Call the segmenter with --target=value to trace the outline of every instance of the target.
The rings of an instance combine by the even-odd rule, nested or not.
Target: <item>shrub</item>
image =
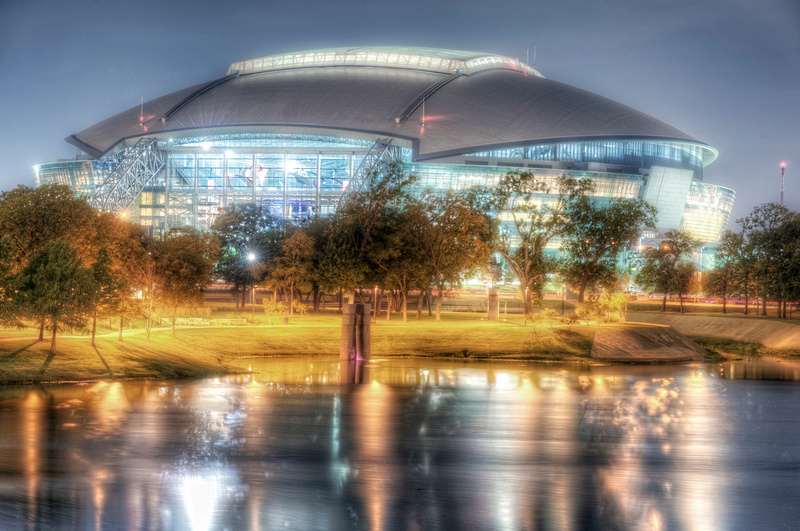
[[[278,324],[282,322],[284,317],[287,313],[287,307],[281,302],[276,301],[272,298],[264,298],[263,303],[264,310],[267,317],[267,322],[270,324]]]
[[[574,324],[578,323],[581,317],[577,313],[573,312],[562,317],[561,322],[567,325],[570,330]]]
[[[300,315],[302,317],[308,314],[308,306],[301,302],[297,299],[293,299],[291,306],[291,313]]]
[[[543,318],[547,320],[549,322],[551,329],[553,325],[553,322],[558,320],[559,317],[557,312],[555,310],[551,309],[547,309],[543,312]]]

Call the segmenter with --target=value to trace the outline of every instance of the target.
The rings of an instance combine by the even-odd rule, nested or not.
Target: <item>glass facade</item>
[[[729,220],[735,198],[735,191],[725,187],[698,182],[692,182],[686,201],[681,223],[681,229],[687,230],[703,242],[715,242],[726,228]]]
[[[77,195],[91,197],[97,188],[116,165],[116,161],[94,160],[69,160],[43,164],[34,166],[34,178],[37,186],[49,184],[61,184],[69,186],[75,191]]]
[[[592,162],[623,165],[641,168],[648,168],[654,165],[664,165],[683,169],[702,170],[703,164],[703,149],[698,146],[686,144],[634,141],[603,141],[599,142],[582,142],[536,145],[473,153],[468,155],[476,157],[583,163]]]
[[[375,142],[364,139],[364,134],[354,134],[355,138],[333,136],[275,133],[227,133],[159,139],[158,148],[164,156],[164,169],[151,179],[128,210],[129,218],[145,226],[154,236],[184,225],[206,229],[226,206],[241,203],[256,203],[275,216],[298,220],[334,214],[343,193]],[[614,198],[645,199],[659,209],[659,229],[685,228],[705,242],[716,241],[727,224],[734,197],[733,190],[700,182],[702,175],[701,147],[689,145],[634,141],[579,142],[520,147],[469,154],[459,163],[411,162],[411,148],[402,147],[400,160],[418,179],[412,192],[456,190],[495,185],[508,171],[519,169],[532,172],[546,181],[555,179],[561,174],[593,180],[595,200],[602,203]],[[35,168],[37,184],[64,183],[89,198],[116,164],[114,159],[97,161],[73,160],[40,165]],[[602,171],[541,167],[525,161],[592,163],[590,169],[613,167]],[[556,250],[560,242],[554,240],[549,246]],[[399,140],[400,146],[408,146],[407,141]]]

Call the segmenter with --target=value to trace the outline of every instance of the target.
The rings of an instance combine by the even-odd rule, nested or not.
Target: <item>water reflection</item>
[[[520,529],[696,529],[775,528],[792,524],[798,503],[797,474],[800,469],[800,384],[800,364],[756,361],[740,364],[638,367],[591,367],[383,360],[344,370],[336,360],[247,360],[250,371],[240,376],[196,382],[104,382],[83,386],[0,389],[0,529],[82,528],[105,529]],[[365,385],[339,385],[345,378]]]

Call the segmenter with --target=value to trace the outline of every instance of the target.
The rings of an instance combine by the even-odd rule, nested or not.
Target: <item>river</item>
[[[0,529],[373,529],[564,529],[743,529],[797,529],[800,515],[800,362],[766,360],[671,366],[589,366],[406,359],[375,360],[356,376],[363,384],[338,384],[344,373],[335,359],[245,359],[242,366],[249,374],[209,380],[166,382],[142,381],[0,388]]]

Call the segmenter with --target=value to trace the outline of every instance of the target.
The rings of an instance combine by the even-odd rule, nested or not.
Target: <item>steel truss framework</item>
[[[364,184],[371,172],[377,169],[381,163],[389,163],[402,160],[402,147],[392,144],[392,139],[379,138],[369,150],[353,175],[347,187],[344,191],[339,201],[339,206],[346,203],[350,194],[359,192],[363,188]]]
[[[125,154],[117,166],[107,177],[98,188],[91,201],[92,206],[105,211],[118,212],[127,210],[144,188],[164,167],[164,159],[159,150],[155,139],[143,137],[132,147]]]

